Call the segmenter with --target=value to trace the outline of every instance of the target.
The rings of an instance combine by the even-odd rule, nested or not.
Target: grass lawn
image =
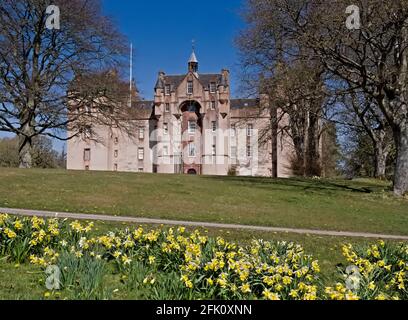
[[[355,181],[337,180],[273,179],[264,178],[164,175],[104,172],[81,172],[58,170],[38,170],[0,169],[0,206],[5,207],[85,213],[115,214],[114,215],[229,223],[282,227],[323,229],[327,230],[371,232],[393,234],[408,235],[408,199],[395,199],[389,190],[390,185],[385,182],[364,179]]]

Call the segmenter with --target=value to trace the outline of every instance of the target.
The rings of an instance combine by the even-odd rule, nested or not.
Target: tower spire
[[[189,60],[188,64],[189,72],[192,72],[198,75],[198,61],[195,52],[195,40],[192,40],[192,53]]]

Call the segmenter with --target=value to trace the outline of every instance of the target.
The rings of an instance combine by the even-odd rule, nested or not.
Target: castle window
[[[252,158],[252,148],[249,144],[247,147],[247,156],[248,158]]]
[[[216,145],[214,145],[216,144],[212,145],[212,155],[213,157],[216,156]]]
[[[89,171],[90,169],[89,165],[86,165],[85,168],[86,171]]]
[[[237,157],[237,148],[236,146],[232,146],[231,149],[231,157],[232,159],[236,159]]]
[[[215,110],[216,108],[216,102],[215,101],[211,101],[211,110]]]
[[[114,157],[117,158],[118,156],[118,150],[115,150],[114,153]]]
[[[90,161],[91,159],[91,149],[84,149],[84,161]]]
[[[216,83],[215,82],[211,82],[210,85],[210,93],[216,93]]]
[[[163,149],[163,156],[168,156],[169,155],[169,151],[168,146],[164,146]]]
[[[114,138],[114,143],[117,144],[119,143],[119,138],[117,137]]]
[[[168,123],[164,123],[163,126],[163,131],[165,135],[168,135],[169,131]]]
[[[88,126],[83,129],[82,130],[84,137],[84,139],[91,139],[92,135],[92,131],[90,127]]]
[[[193,81],[188,81],[187,86],[187,93],[188,95],[192,95],[194,90],[193,83]]]
[[[166,113],[170,112],[170,105],[171,104],[167,103],[165,105],[165,112],[168,112]]]
[[[89,115],[93,114],[92,113],[92,108],[88,106],[85,106],[85,112]]]
[[[145,139],[144,138],[145,129],[142,127],[140,127],[139,130],[139,139],[141,140]]]
[[[188,124],[188,133],[191,134],[195,134],[196,130],[196,122],[194,121],[189,121]]]
[[[165,85],[165,95],[171,95],[171,86],[169,85]]]
[[[114,171],[118,171],[118,164],[114,164]]]
[[[236,135],[236,127],[237,126],[233,125],[231,127],[231,137],[235,137]]]
[[[139,148],[138,151],[138,160],[144,160],[144,148]]]
[[[140,168],[137,170],[141,173],[144,172],[144,168]]]
[[[216,121],[212,121],[212,132],[216,132],[217,128],[217,122]]]
[[[248,137],[252,137],[253,135],[253,124],[249,124],[247,127],[247,135]]]
[[[190,142],[188,146],[188,151],[189,157],[195,157],[196,155],[196,145],[192,142]]]

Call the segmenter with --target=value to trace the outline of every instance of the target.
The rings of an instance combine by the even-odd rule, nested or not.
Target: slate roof
[[[259,100],[257,99],[231,99],[231,109],[235,109],[235,110],[239,109],[250,108],[254,108],[259,106]]]
[[[135,101],[132,103],[133,107],[141,109],[149,110],[153,110],[152,109],[154,105],[154,101],[144,100],[137,100],[139,101]]]
[[[156,84],[155,89],[161,88],[162,89],[166,85],[170,85],[172,91],[179,87],[180,85],[187,75],[164,75],[162,80],[159,76],[159,78]],[[198,79],[202,85],[206,88],[209,88],[211,82],[215,82],[218,85],[224,85],[225,83],[222,74],[199,74]]]

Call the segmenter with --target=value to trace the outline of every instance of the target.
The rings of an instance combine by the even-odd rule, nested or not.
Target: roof
[[[198,61],[194,51],[193,51],[190,57],[189,62],[190,63],[198,63]]]
[[[259,100],[257,99],[231,99],[231,109],[237,109],[252,108],[259,107]]]
[[[152,109],[154,105],[154,101],[144,100],[137,100],[139,101],[135,101],[132,103],[133,107],[135,107],[141,109],[148,110],[152,110]]]
[[[146,120],[150,118],[153,110],[154,105],[153,101],[142,100],[132,101],[132,107],[129,111],[130,119],[139,120]]]
[[[185,74],[183,75],[163,75],[163,78],[159,78],[156,84],[155,89],[164,87],[164,85],[169,85],[172,87],[171,90],[174,90],[179,87],[182,82],[186,77],[187,75]],[[208,87],[209,88],[211,82],[215,82],[218,85],[224,85],[225,82],[223,78],[222,74],[198,74],[198,78],[200,82],[204,87]]]

